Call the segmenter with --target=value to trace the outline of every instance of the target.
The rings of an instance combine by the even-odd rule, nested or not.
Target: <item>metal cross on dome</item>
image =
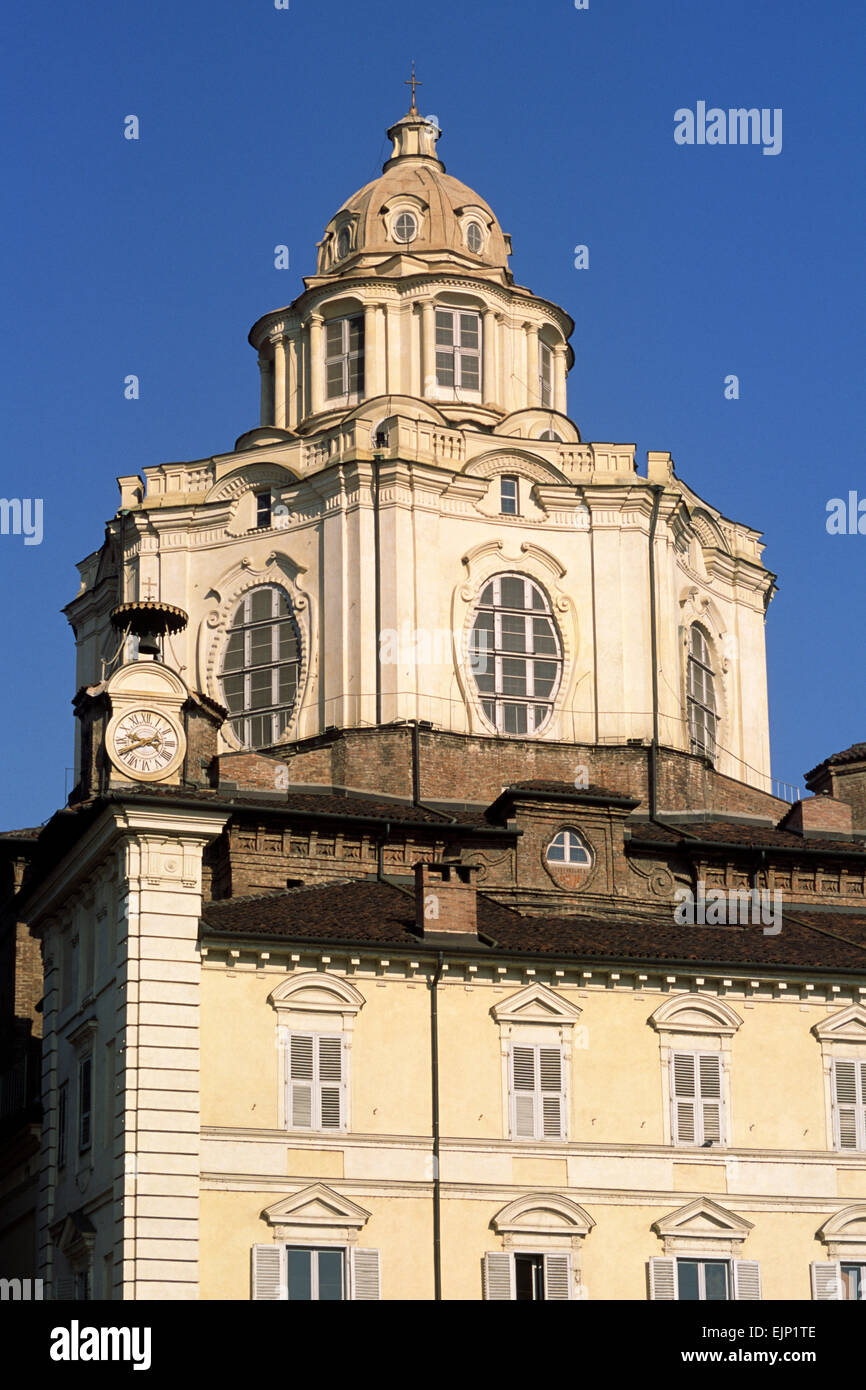
[[[416,98],[415,94],[417,86],[423,85],[423,83],[417,80],[415,76],[415,64],[413,59],[411,65],[411,77],[403,83],[411,86],[411,102],[410,113],[417,113]]]

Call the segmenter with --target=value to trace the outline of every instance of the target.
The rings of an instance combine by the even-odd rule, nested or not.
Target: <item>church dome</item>
[[[436,149],[441,132],[434,119],[422,117],[414,107],[387,132],[394,146],[380,176],[354,193],[329,222],[319,245],[317,276],[328,279],[368,274],[404,276],[413,272],[447,267],[512,284],[508,261],[512,246],[489,205],[478,193],[447,173]]]

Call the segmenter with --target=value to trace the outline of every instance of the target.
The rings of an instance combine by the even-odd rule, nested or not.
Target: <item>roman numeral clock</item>
[[[123,664],[108,680],[105,691],[109,701],[110,715],[104,731],[104,749],[110,768],[110,781],[178,783],[187,748],[183,708],[190,695],[182,678],[161,660],[161,642],[165,635],[181,631],[186,625],[187,615],[181,609],[159,602],[137,602],[122,604],[111,613],[112,625],[121,632],[138,637],[138,659]]]

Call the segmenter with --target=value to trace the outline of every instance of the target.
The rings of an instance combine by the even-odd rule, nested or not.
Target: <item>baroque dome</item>
[[[329,221],[318,247],[317,277],[306,281],[307,285],[344,276],[403,275],[446,267],[466,273],[474,272],[509,285],[514,282],[507,265],[512,245],[488,203],[478,193],[447,173],[436,149],[441,132],[432,118],[425,118],[414,108],[386,132],[394,147],[381,176],[356,191]]]

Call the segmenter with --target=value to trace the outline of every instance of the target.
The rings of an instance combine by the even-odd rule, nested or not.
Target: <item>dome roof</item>
[[[440,268],[445,261],[450,268],[512,283],[507,261],[512,248],[489,204],[472,189],[447,173],[435,149],[441,132],[431,119],[423,118],[414,108],[387,131],[394,148],[380,176],[353,194],[329,222],[319,246],[318,278],[329,279],[368,274],[405,276],[416,262],[419,270]]]

